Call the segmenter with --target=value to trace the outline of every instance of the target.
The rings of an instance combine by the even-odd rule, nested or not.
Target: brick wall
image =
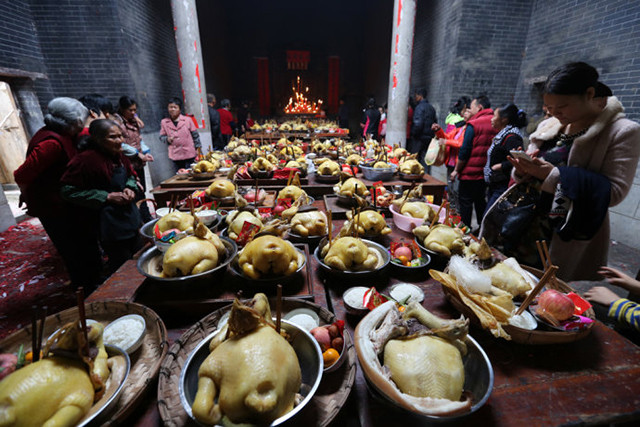
[[[33,20],[29,2],[25,1],[4,1],[0,3],[0,14],[2,21],[2,31],[0,31],[0,66],[34,72],[46,73],[46,69],[38,40],[36,28]]]
[[[440,1],[418,2],[412,71],[412,90],[422,86],[427,86],[430,101],[437,110],[439,121],[443,122],[450,107],[457,98],[463,95],[472,96],[484,92],[489,96],[493,106],[513,101],[526,39],[529,16],[531,11],[531,2],[527,0],[466,0]]]

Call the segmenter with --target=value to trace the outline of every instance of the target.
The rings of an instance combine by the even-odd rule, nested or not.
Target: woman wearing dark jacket
[[[376,108],[375,99],[370,98],[363,113],[363,117],[360,125],[363,130],[363,134],[364,138],[368,138],[369,134],[374,139],[378,139],[378,130],[381,116],[380,111]]]
[[[100,119],[92,122],[89,129],[90,136],[87,149],[79,154],[69,163],[68,168],[61,180],[63,185],[61,192],[65,199],[83,208],[97,230],[101,244],[108,257],[109,269],[111,274],[139,249],[138,230],[141,224],[140,212],[135,205],[135,190],[140,187],[133,167],[122,151],[123,136],[118,124],[110,120]]]
[[[93,287],[99,282],[100,262],[97,241],[92,244],[91,240],[87,235],[82,216],[61,198],[60,191],[60,179],[65,172],[68,162],[77,155],[77,136],[82,131],[89,112],[79,100],[63,97],[50,100],[44,120],[45,126],[36,132],[29,143],[25,161],[14,173],[15,180],[21,191],[21,201],[26,202],[28,214],[38,218],[64,261],[73,286]]]
[[[491,126],[499,133],[493,138],[492,143],[487,152],[487,162],[484,168],[484,176],[488,186],[488,198],[487,209],[489,209],[502,193],[507,190],[511,172],[513,167],[507,159],[511,150],[515,150],[523,147],[523,139],[520,128],[526,126],[527,123],[526,114],[513,104],[507,104],[496,109],[491,120]]]

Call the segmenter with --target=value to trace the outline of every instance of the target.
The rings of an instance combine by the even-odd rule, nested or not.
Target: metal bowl
[[[400,172],[398,172],[398,176],[401,180],[408,181],[420,181],[424,179],[424,174],[407,174]]]
[[[281,320],[281,327],[292,337],[290,342],[299,360],[302,377],[302,383],[299,393],[305,398],[293,410],[274,421],[271,426],[280,425],[295,417],[312,398],[318,388],[322,378],[323,370],[323,358],[319,345],[309,332],[286,320]],[[191,353],[185,363],[181,372],[179,391],[183,408],[190,418],[194,420],[191,408],[197,392],[198,382],[198,372],[199,368],[209,354],[209,342],[220,331],[216,331],[205,338]]]
[[[340,181],[340,174],[332,175],[322,175],[318,173],[315,174],[316,177],[316,181],[324,183],[336,183]]]
[[[148,240],[153,240],[154,236],[154,229],[155,225],[159,219],[160,218],[156,218],[146,223],[140,228],[139,232],[142,237]]]
[[[355,345],[359,361],[368,386],[373,395],[385,404],[406,412],[407,418],[404,422],[408,425],[414,425],[438,422],[449,422],[459,420],[475,412],[483,406],[490,396],[494,382],[494,372],[489,358],[477,341],[468,334],[464,341],[467,347],[467,354],[462,357],[465,374],[463,390],[471,396],[471,407],[469,411],[448,416],[428,415],[406,409],[378,388],[370,377],[374,372],[371,363],[365,362],[376,356],[372,345],[365,335],[369,336],[367,331],[360,331],[360,325],[366,324],[362,320],[356,330]],[[372,310],[367,316],[373,316],[372,320],[384,316],[385,312],[389,310],[394,303],[388,302]]]
[[[123,357],[125,365],[125,369],[123,377],[120,383],[115,390],[106,389],[105,395],[98,403],[103,402],[101,407],[84,418],[81,421],[78,425],[78,427],[82,427],[90,425],[100,425],[109,420],[109,414],[116,406],[121,395],[124,391],[124,387],[131,369],[131,361],[127,353],[119,347],[107,344],[105,344],[105,349],[110,357],[115,356],[119,356]]]
[[[363,243],[377,251],[379,255],[379,259],[377,267],[373,270],[361,271],[343,271],[330,266],[324,263],[323,258],[320,257],[321,250],[328,242],[327,238],[324,238],[314,252],[314,257],[322,269],[327,272],[337,276],[342,276],[346,278],[362,278],[377,274],[386,268],[390,261],[390,255],[385,247],[373,241],[362,239]]]
[[[137,265],[138,271],[145,276],[155,281],[168,284],[177,283],[185,283],[213,276],[219,272],[223,272],[237,254],[237,245],[232,240],[225,237],[219,237],[227,250],[227,254],[223,261],[215,268],[198,274],[187,276],[168,278],[160,277],[161,267],[162,266],[163,254],[158,248],[154,247],[144,252],[138,260]]]
[[[306,258],[302,250],[294,247],[294,248],[298,254],[298,268],[292,274],[284,276],[266,276],[256,279],[251,278],[245,275],[238,263],[239,257],[242,251],[242,250],[237,253],[230,264],[230,268],[231,272],[249,282],[266,285],[267,284],[274,284],[286,281],[292,278],[304,268],[306,264]],[[292,245],[291,242],[284,241],[288,244]]]
[[[431,268],[442,271],[449,264],[450,257],[427,248],[423,244],[423,243],[418,237],[414,237],[414,240],[419,247],[424,253],[430,257],[430,264]]]
[[[365,179],[372,181],[387,181],[392,180],[398,166],[391,164],[392,166],[388,168],[375,168],[362,165],[359,166],[363,173]]]

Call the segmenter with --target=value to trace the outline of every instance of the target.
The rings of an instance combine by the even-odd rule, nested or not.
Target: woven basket
[[[197,345],[211,333],[216,330],[217,324],[222,315],[230,309],[230,305],[215,311],[202,319],[184,333],[170,348],[167,356],[161,365],[158,387],[158,407],[161,418],[165,426],[174,426],[195,425],[184,410],[180,399],[179,386],[181,370],[190,354]],[[325,426],[331,422],[344,405],[355,381],[356,369],[356,355],[352,338],[345,329],[344,334],[344,350],[348,358],[339,369],[334,372],[323,375],[322,382],[311,400],[299,414],[293,419],[295,425],[304,425]],[[319,305],[292,298],[283,298],[283,314],[297,308],[309,308],[317,312],[323,323],[331,323],[336,320],[334,315]],[[271,306],[275,308],[275,302],[271,300]]]
[[[503,325],[503,329],[510,335],[513,342],[530,345],[541,345],[567,343],[576,341],[586,337],[590,332],[595,322],[588,325],[583,329],[576,331],[548,331],[528,330],[511,325]],[[458,311],[477,325],[480,325],[480,321],[472,310],[468,307],[448,287],[441,285],[447,299]],[[564,293],[573,292],[574,290],[562,280],[558,279],[554,281],[550,281],[546,287],[557,290]],[[540,279],[544,275],[542,271],[523,265],[522,267]],[[581,315],[595,320],[595,313],[591,307]]]
[[[142,400],[159,371],[161,363],[168,349],[166,326],[154,311],[140,304],[111,301],[99,301],[85,304],[86,317],[100,322],[105,326],[120,317],[129,314],[137,314],[145,317],[146,327],[146,333],[140,348],[131,355],[131,370],[124,386],[124,390],[118,402],[109,418],[108,424],[120,424]],[[31,349],[31,324],[0,341],[0,353],[16,353],[22,343],[26,351]],[[43,337],[47,337],[63,325],[78,320],[78,308],[72,308],[47,317],[45,323]]]

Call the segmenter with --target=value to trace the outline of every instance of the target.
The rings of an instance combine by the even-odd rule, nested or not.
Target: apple
[[[331,347],[331,337],[328,329],[324,327],[317,327],[309,331],[312,335],[320,345],[322,352],[326,351],[327,349]]]
[[[399,258],[403,256],[407,258],[406,259],[410,260],[414,257],[413,256],[411,249],[405,246],[400,246],[402,247],[397,248],[394,253],[394,257]]]

